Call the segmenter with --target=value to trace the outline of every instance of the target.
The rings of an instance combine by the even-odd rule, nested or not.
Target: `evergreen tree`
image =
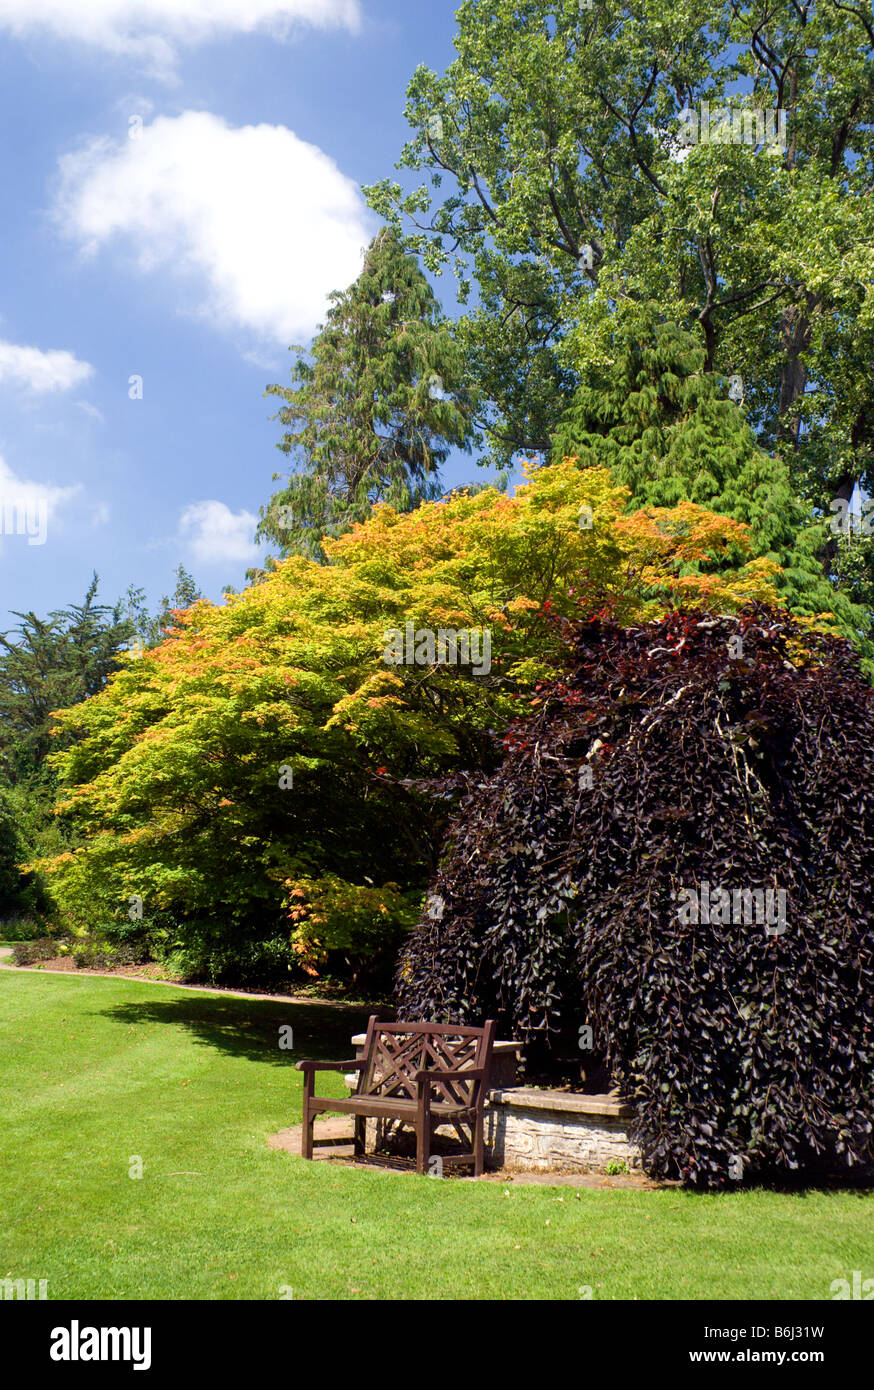
[[[167,629],[177,629],[180,625],[176,617],[177,611],[187,609],[204,597],[194,578],[180,562],[174,573],[175,586],[171,595],[162,595],[157,613],[152,614],[149,609],[146,593],[141,587],[130,586],[122,605],[122,610],[132,629],[132,650],[139,651],[159,645],[165,638]],[[229,585],[224,592],[230,591]]]
[[[647,305],[614,320],[605,359],[590,367],[553,439],[553,458],[576,457],[582,467],[608,467],[616,481],[630,487],[634,506],[673,506],[685,499],[749,525],[755,553],[775,561],[784,571],[775,581],[784,601],[797,614],[834,613],[843,634],[863,643],[868,656],[874,649],[866,639],[870,629],[870,615],[835,589],[826,576],[820,557],[829,537],[827,524],[815,521],[793,491],[786,462],[763,451],[746,422],[739,400],[742,385],[705,370],[706,350],[689,331],[670,321],[663,321],[656,305]]]
[[[24,855],[13,810],[10,804],[7,792],[0,786],[0,920],[21,909],[24,889],[24,882],[17,866]]]
[[[117,665],[117,657],[133,634],[133,624],[124,615],[122,603],[111,607],[97,603],[98,577],[94,574],[82,604],[54,611],[45,620],[30,612],[13,614],[21,620],[17,629],[0,636],[0,773],[12,784],[38,773],[52,745],[50,733],[53,711],[68,707],[98,692]]]
[[[127,602],[108,606],[97,603],[98,579],[94,574],[82,603],[52,612],[43,620],[32,612],[14,614],[20,621],[16,629],[0,636],[0,915],[43,909],[48,904],[40,880],[20,873],[17,865],[39,854],[59,853],[68,848],[69,828],[51,811],[58,783],[46,760],[53,749],[70,743],[70,734],[53,735],[54,713],[93,696],[102,689],[135,629]]]
[[[292,475],[262,510],[257,536],[277,542],[283,555],[302,554],[321,559],[321,538],[338,536],[356,522],[365,521],[375,502],[387,502],[402,512],[439,495],[438,471],[453,446],[468,449],[472,443],[471,403],[464,386],[462,359],[427,280],[393,228],[384,228],[369,246],[361,276],[347,291],[333,293],[326,321],[307,355],[298,350],[291,386],[271,385],[267,391],[286,401],[276,417],[289,429],[277,447],[296,461]]]
[[[175,615],[177,611],[188,609],[204,597],[194,578],[180,562],[175,571],[175,586],[172,595],[162,595],[160,611],[146,626],[146,637],[148,646],[158,645],[164,638],[168,630],[178,629],[179,625]]]

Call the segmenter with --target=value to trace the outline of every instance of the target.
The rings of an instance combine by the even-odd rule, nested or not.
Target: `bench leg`
[[[484,1170],[484,1126],[482,1113],[477,1113],[474,1124],[474,1177],[480,1177]]]
[[[312,1095],[313,1081],[313,1072],[306,1072],[304,1081],[302,1125],[301,1154],[304,1159],[312,1160],[313,1154],[313,1131],[314,1117],[310,1109],[310,1100]]]
[[[431,1099],[429,1090],[425,1088],[419,1098],[416,1129],[417,1145],[417,1155],[416,1170],[417,1174],[424,1175],[427,1170],[427,1166],[430,1155],[431,1133],[431,1111],[430,1107]]]
[[[309,1115],[305,1112],[302,1136],[302,1144],[301,1151],[303,1159],[312,1160],[313,1156],[313,1133],[314,1117]]]
[[[366,1117],[362,1115],[357,1115],[354,1119],[354,1136],[353,1140],[354,1152],[356,1156],[363,1156],[366,1151]]]

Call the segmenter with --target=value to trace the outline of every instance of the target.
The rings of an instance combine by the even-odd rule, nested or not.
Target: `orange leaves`
[[[455,496],[402,515],[380,505],[371,520],[326,545],[328,565],[292,556],[258,583],[219,606],[202,603],[180,615],[180,625],[147,658],[127,664],[99,695],[59,717],[78,737],[55,757],[66,802],[86,842],[73,862],[60,857],[46,869],[66,907],[113,914],[119,882],[138,882],[147,871],[160,881],[170,911],[219,919],[232,901],[239,918],[282,923],[312,971],[331,949],[367,953],[414,922],[419,905],[409,886],[370,884],[374,865],[356,839],[376,821],[378,840],[404,857],[409,816],[425,814],[406,804],[388,772],[436,776],[461,764],[527,706],[537,683],[551,682],[567,660],[560,622],[588,609],[609,608],[621,623],[635,623],[683,599],[724,610],[767,593],[774,571],[765,561],[743,563],[749,552],[744,527],[689,504],[628,514],[629,493],[603,469],[582,469],[569,460],[533,471],[513,497],[493,491]],[[385,661],[387,630],[405,631],[407,623],[427,630],[490,631],[491,667],[484,680],[460,663]],[[303,810],[309,796],[337,832],[338,852]],[[276,792],[276,770],[292,753],[295,761],[295,796]],[[313,865],[314,878],[300,876],[300,864]]]
[[[674,507],[641,509],[631,515],[616,518],[616,532],[640,552],[649,552],[677,563],[702,562],[717,555],[733,545],[748,556],[751,551],[749,528],[729,517],[714,514],[686,500]]]

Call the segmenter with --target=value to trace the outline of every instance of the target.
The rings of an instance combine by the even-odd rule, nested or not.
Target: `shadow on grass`
[[[675,1180],[652,1179],[663,1190],[671,1190],[685,1197],[708,1196],[717,1200],[722,1197],[731,1198],[753,1192],[766,1192],[784,1196],[807,1197],[819,1194],[841,1193],[869,1200],[874,1199],[874,1168],[866,1166],[855,1169],[836,1168],[829,1171],[821,1168],[803,1168],[796,1173],[777,1173],[772,1170],[756,1175],[751,1175],[745,1182],[733,1182],[710,1188],[693,1184],[684,1184]]]
[[[312,1004],[290,1005],[265,1001],[191,997],[162,1000],[132,1001],[93,1012],[126,1026],[163,1025],[183,1029],[192,1034],[197,1042],[239,1057],[290,1068],[298,1059],[348,1060],[356,1052],[350,1041],[352,1034],[364,1031],[370,1011],[379,1013],[378,1007]],[[292,1029],[291,1038],[283,1029]]]
[[[824,1173],[809,1172],[805,1174],[766,1177],[758,1184],[761,1188],[784,1195],[805,1196],[820,1193],[841,1192],[868,1199],[874,1196],[874,1170],[869,1166],[855,1171],[846,1169]]]

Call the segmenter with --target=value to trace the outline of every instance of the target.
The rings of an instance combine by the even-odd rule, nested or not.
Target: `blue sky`
[[[228,583],[238,585],[257,554],[251,545],[255,519],[284,460],[273,446],[280,434],[263,387],[288,376],[288,343],[308,340],[323,312],[326,293],[356,277],[361,250],[378,225],[360,195],[360,185],[389,175],[408,132],[403,116],[406,85],[419,61],[441,70],[452,60],[453,0],[36,0],[0,0],[0,89],[3,102],[0,342],[0,630],[12,626],[11,609],[45,611],[80,599],[95,568],[106,602],[140,584],[155,607],[181,560],[211,599]],[[449,484],[484,476],[471,458],[460,457],[445,472]],[[445,308],[453,310],[451,277],[437,285]]]

